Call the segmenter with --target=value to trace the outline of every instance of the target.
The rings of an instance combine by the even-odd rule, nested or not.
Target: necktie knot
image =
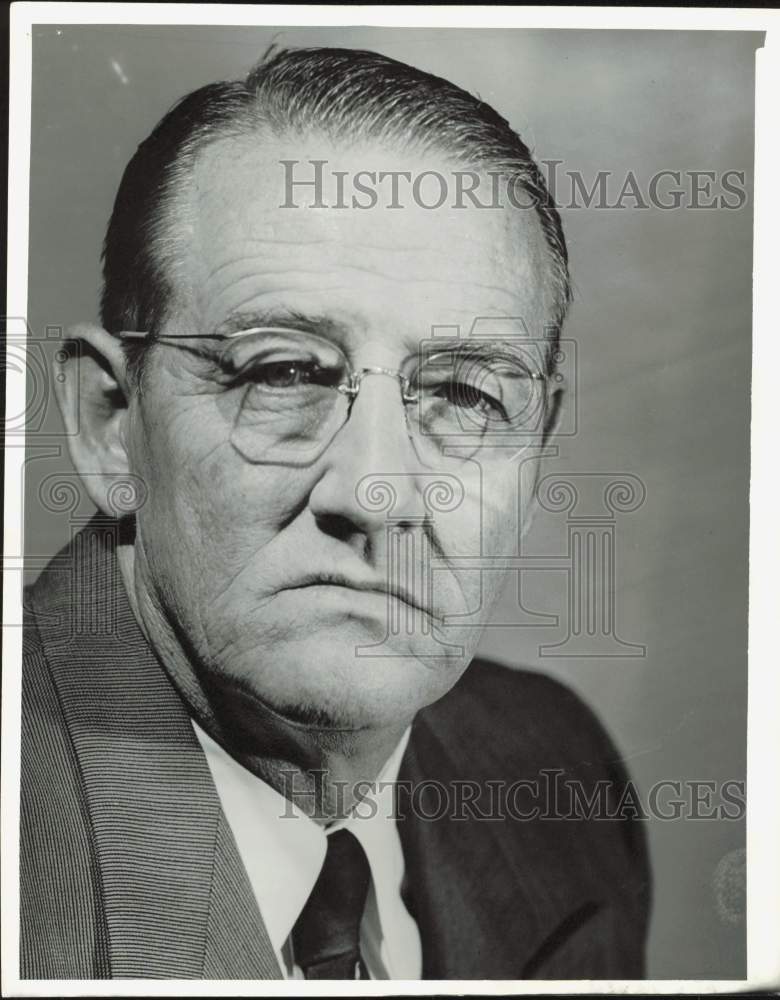
[[[370,868],[364,850],[352,833],[344,828],[328,836],[325,861],[316,883],[292,931],[292,938],[295,962],[303,971],[306,979],[353,979],[361,975],[358,971],[362,966],[360,951],[360,926],[370,881]]]

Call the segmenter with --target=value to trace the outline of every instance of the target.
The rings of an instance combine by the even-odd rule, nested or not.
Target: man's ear
[[[559,424],[564,396],[564,390],[558,386],[550,394],[544,419],[543,438],[543,444],[548,445],[555,434]]]
[[[539,456],[539,460],[535,468],[534,479],[530,493],[530,498],[525,510],[520,533],[522,538],[528,533],[534,521],[538,506],[538,501],[536,493],[541,472],[544,456],[549,453],[548,449],[559,424],[564,396],[563,388],[558,387],[553,390],[548,399],[544,416],[542,440]]]
[[[102,512],[114,516],[119,512],[113,498],[119,489],[127,491],[136,477],[131,476],[124,437],[130,388],[128,383],[126,362],[121,341],[101,328],[93,325],[80,324],[68,330],[68,348],[59,352],[53,366],[55,392],[67,434],[72,461],[91,499]]]

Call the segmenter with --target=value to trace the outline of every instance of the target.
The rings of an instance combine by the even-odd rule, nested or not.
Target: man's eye
[[[501,402],[489,393],[471,384],[450,379],[442,383],[436,388],[434,395],[447,401],[453,405],[465,410],[477,411],[487,416],[502,418],[506,416],[505,410]]]
[[[314,361],[304,360],[282,359],[271,361],[256,361],[246,364],[236,375],[236,381],[243,383],[252,383],[262,387],[277,389],[292,389],[311,384],[329,384],[327,370]]]
[[[279,361],[262,365],[256,375],[256,380],[275,388],[290,388],[312,381],[315,367],[312,363],[305,363],[293,361]]]

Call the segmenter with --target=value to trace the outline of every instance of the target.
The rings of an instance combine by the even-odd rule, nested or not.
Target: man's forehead
[[[452,190],[447,192],[452,202],[457,172],[466,169],[440,153],[397,150],[375,142],[337,143],[316,135],[279,137],[261,133],[216,140],[203,150],[194,166],[187,209],[192,237],[190,265],[194,288],[208,288],[209,296],[229,295],[229,283],[250,291],[253,271],[267,276],[258,286],[267,290],[275,272],[283,284],[289,274],[295,274],[294,286],[302,273],[311,270],[313,288],[322,287],[328,268],[360,284],[364,276],[368,286],[378,275],[401,286],[456,283],[484,289],[485,295],[471,295],[475,305],[521,293],[529,309],[548,297],[549,267],[545,244],[536,213],[530,210],[481,208],[470,202],[459,208],[448,203],[436,208],[426,207],[415,198],[415,179],[434,170]],[[361,209],[369,200],[359,185],[376,190],[376,203]],[[418,195],[430,198],[430,188],[418,183]],[[518,304],[506,302],[506,308],[515,314]]]
[[[198,224],[220,231],[230,223],[245,229],[256,224],[292,229],[315,221],[326,235],[329,229],[337,235],[336,222],[346,217],[357,238],[369,233],[375,242],[391,244],[415,233],[462,232],[499,253],[502,242],[532,258],[543,240],[537,216],[530,207],[513,207],[486,170],[482,174],[436,150],[398,149],[377,141],[338,141],[313,133],[303,136],[275,136],[259,130],[256,134],[215,140],[200,153],[194,168],[193,206]]]

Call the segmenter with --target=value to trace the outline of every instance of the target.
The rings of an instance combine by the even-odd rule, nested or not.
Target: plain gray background
[[[562,211],[577,298],[564,336],[577,340],[577,435],[563,439],[548,472],[628,473],[640,478],[648,492],[642,508],[616,521],[616,612],[620,637],[647,647],[644,658],[541,658],[537,647],[565,637],[567,576],[554,572],[523,576],[525,607],[560,615],[560,624],[540,629],[518,627],[516,594],[509,589],[497,620],[515,625],[488,630],[481,648],[489,656],[553,673],[573,686],[600,715],[644,793],[659,781],[745,780],[748,514],[751,327],[752,203],[738,211],[634,209],[575,208]],[[643,187],[658,170],[743,170],[749,189],[753,160],[754,53],[761,35],[712,32],[665,32],[159,27],[34,27],[30,235],[29,322],[35,339],[46,340],[46,329],[97,318],[100,245],[122,170],[137,145],[176,98],[204,83],[243,75],[271,41],[371,48],[450,79],[486,99],[513,124],[539,158],[563,160],[559,171],[581,171],[589,187],[599,170],[611,171],[613,196],[630,170]],[[647,822],[655,874],[655,899],[649,953],[650,977],[726,979],[745,975],[745,930],[736,893],[719,895],[719,863],[738,872],[745,831],[741,822],[689,819]],[[70,472],[56,411],[34,371],[38,430],[28,435],[25,548],[31,576],[68,539],[75,511],[41,501],[40,486],[54,473]],[[546,515],[537,517],[526,551],[558,555],[566,549],[566,516]],[[85,500],[74,516],[90,513]]]

